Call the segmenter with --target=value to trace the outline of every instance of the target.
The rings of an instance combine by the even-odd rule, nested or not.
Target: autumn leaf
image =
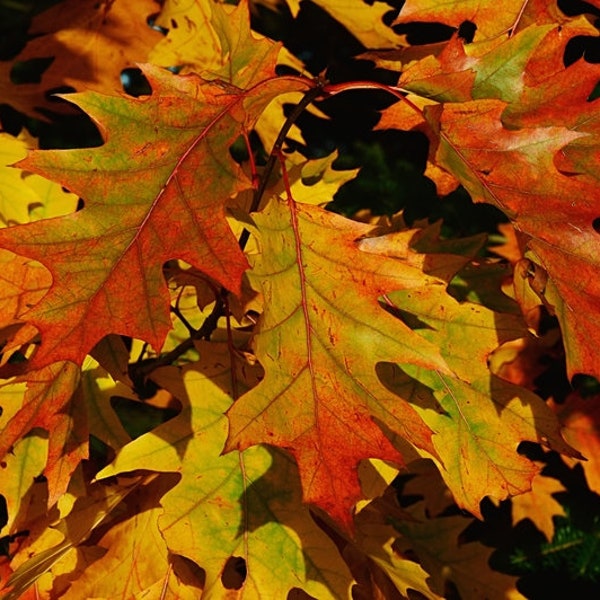
[[[432,590],[429,584],[431,579],[428,572],[418,563],[405,557],[398,553],[394,546],[397,537],[397,533],[391,524],[395,518],[411,518],[400,509],[397,502],[395,490],[392,486],[382,497],[374,500],[356,517],[356,533],[355,538],[344,550],[345,554],[353,557],[352,564],[371,561],[384,572],[391,581],[396,589],[406,597],[410,597],[409,590],[413,590],[429,600],[441,600],[442,596]],[[367,567],[367,573],[373,571]]]
[[[125,500],[132,516],[118,523],[98,540],[98,547],[105,550],[105,554],[89,566],[70,586],[62,596],[66,600],[77,600],[81,598],[149,597],[162,598],[171,597],[183,600],[193,600],[201,596],[201,585],[198,578],[188,577],[184,584],[177,575],[176,569],[185,568],[185,564],[175,556],[170,556],[165,542],[157,526],[162,510],[159,503],[160,498],[173,483],[167,478],[157,479],[144,486],[140,486],[127,496]]]
[[[411,550],[419,559],[424,568],[430,575],[430,585],[435,590],[443,594],[447,580],[453,582],[463,600],[478,600],[483,597],[493,600],[521,600],[525,598],[516,589],[516,578],[495,571],[490,573],[488,562],[493,550],[484,546],[478,542],[459,543],[459,535],[470,522],[462,516],[443,516],[427,520],[423,511],[423,503],[418,503],[409,509],[409,513],[413,516],[414,520],[395,521],[394,526],[403,535],[395,542],[399,551]]]
[[[24,12],[1,44],[0,83],[0,372],[7,380],[0,382],[0,572],[5,598],[144,598],[302,598],[370,600],[407,597],[520,598],[516,578],[499,573],[490,548],[477,520],[490,500],[512,508],[512,529],[528,519],[550,539],[563,518],[555,493],[570,499],[577,487],[523,454],[523,441],[561,452],[567,465],[580,465],[591,488],[598,487],[596,397],[559,399],[569,377],[583,372],[598,376],[597,341],[600,336],[598,268],[599,65],[587,62],[598,29],[585,6],[576,17],[543,0],[507,3],[408,0],[400,7],[372,0],[181,2],[61,0],[26,23]],[[372,206],[349,219],[323,209],[354,172],[336,169],[381,140],[385,160],[403,158],[434,183],[438,192],[406,201],[427,219],[407,226],[411,214],[378,215],[377,198],[357,199]],[[40,135],[41,148],[69,147],[73,115],[83,111],[96,123],[105,142],[101,147],[42,151],[22,127]],[[121,93],[122,69],[139,65],[152,93],[132,98]],[[494,257],[501,213],[470,206],[467,197],[497,207],[510,222],[511,239]],[[384,91],[394,103],[373,128],[371,115],[385,105]],[[55,88],[83,91],[64,100],[48,98]],[[320,25],[338,22],[330,37],[314,40]],[[575,388],[597,391],[595,383],[573,378]],[[578,501],[564,505],[570,519],[577,520]],[[360,89],[360,103],[345,94]]]
[[[442,103],[437,106],[409,99],[386,120],[396,127],[418,128],[430,137],[430,162],[457,178],[477,202],[489,202],[501,209],[523,235],[531,237],[528,257],[549,275],[548,285],[540,289],[544,301],[558,315],[567,345],[568,375],[580,373],[598,374],[594,348],[589,344],[589,332],[597,330],[598,291],[593,277],[586,277],[574,284],[571,272],[596,272],[596,233],[592,226],[597,210],[591,201],[596,187],[597,122],[592,104],[588,100],[598,77],[598,67],[580,61],[565,69],[563,57],[567,43],[577,36],[597,34],[584,17],[567,19],[554,11],[546,11],[536,3],[521,6],[518,31],[515,35],[498,36],[468,44],[455,35],[438,53],[427,55],[408,64],[399,81],[401,88]],[[433,7],[419,2],[416,16],[407,2],[401,14],[406,18],[436,17],[449,24],[463,11],[480,11],[480,3],[461,3],[456,6]],[[442,191],[448,182],[437,173],[431,173]],[[425,116],[426,124],[417,122],[419,113]],[[532,13],[539,17],[531,22]]]
[[[596,493],[600,493],[600,465],[598,461],[600,446],[599,432],[600,428],[600,406],[597,396],[582,398],[578,393],[572,393],[564,404],[550,403],[561,422],[566,440],[586,457],[586,461],[578,461],[573,458],[565,457],[566,462],[571,465],[579,463],[583,469],[589,488]]]
[[[436,151],[436,161],[455,174],[476,200],[493,203],[510,216],[516,228],[532,238],[528,245],[532,259],[547,271],[549,278],[548,288],[539,290],[556,309],[567,341],[567,355],[569,375],[579,372],[600,375],[595,357],[595,348],[589,344],[589,331],[597,327],[595,317],[600,291],[593,276],[573,282],[572,273],[594,273],[597,268],[597,233],[592,226],[598,210],[591,199],[593,186],[584,178],[574,177],[557,169],[553,159],[564,147],[585,134],[562,127],[541,127],[513,130],[502,125],[503,102],[491,100],[482,100],[457,106],[448,105],[438,112],[434,109],[429,115],[440,122],[440,144]],[[544,207],[542,219],[538,209]]]
[[[497,6],[490,0],[452,0],[442,3],[432,0],[407,0],[403,6],[395,24],[414,22],[441,23],[457,28],[465,22],[469,22],[475,25],[477,38],[487,39],[500,35],[508,33],[517,26],[522,13],[525,2],[521,0],[512,0],[503,4],[501,12],[497,10]]]
[[[403,43],[403,38],[394,31],[384,20],[384,16],[393,11],[388,3],[377,0],[373,2],[365,2],[361,0],[354,2],[350,0],[315,0],[315,4],[321,7],[337,21],[346,27],[366,48],[373,49],[395,47]]]
[[[216,3],[211,0],[197,0],[182,14],[179,0],[168,0],[164,5],[156,24],[168,30],[166,38],[158,43],[148,58],[149,62],[167,67],[181,67],[182,73],[195,72],[207,80],[218,79],[241,88],[247,88],[254,82],[267,78],[273,74],[281,46],[266,38],[260,37],[251,31],[248,4],[247,0],[242,0],[236,7],[225,4]]]
[[[122,89],[121,72],[126,68],[135,67],[137,62],[145,62],[151,49],[161,38],[161,34],[147,25],[147,19],[156,9],[156,4],[151,0],[124,1],[69,0],[58,3],[35,17],[29,32],[32,38],[13,63],[0,63],[0,89],[5,97],[10,97],[15,108],[38,118],[49,110],[55,112],[74,111],[67,104],[48,101],[46,94],[69,87],[77,91],[92,90],[103,93],[113,93]],[[42,74],[40,83],[12,84],[10,75],[16,64],[34,60],[46,60],[49,64]]]
[[[10,535],[18,532],[31,516],[26,509],[29,503],[33,491],[35,478],[41,474],[46,464],[48,442],[41,437],[32,435],[16,442],[11,453],[5,457],[2,463],[2,472],[11,474],[11,476],[3,476],[0,485],[0,492],[5,501],[8,518],[0,531],[1,535]]]
[[[237,401],[228,413],[231,426],[227,449],[246,448],[257,443],[267,443],[289,449],[298,462],[303,483],[304,500],[318,505],[347,527],[351,527],[351,508],[361,496],[356,467],[360,459],[379,458],[402,463],[402,458],[372,419],[377,417],[411,441],[423,447],[430,447],[429,433],[409,406],[387,392],[376,377],[375,364],[380,361],[409,362],[445,372],[447,368],[438,351],[378,306],[378,298],[394,289],[441,285],[439,281],[425,275],[416,266],[370,254],[357,248],[357,239],[371,232],[372,228],[310,206],[290,202],[274,201],[254,218],[260,231],[261,252],[254,260],[250,276],[265,298],[265,307],[256,341],[256,354],[266,372],[265,380]]]
[[[538,475],[533,479],[531,491],[511,498],[512,517],[514,525],[524,519],[529,519],[546,537],[549,542],[554,538],[555,529],[554,516],[565,516],[565,511],[562,505],[554,498],[554,494],[566,491],[564,486],[555,478]]]
[[[0,133],[0,220],[2,226],[28,223],[36,220],[69,214],[75,211],[78,197],[63,190],[60,185],[40,176],[12,166],[12,164],[25,157],[29,149],[37,147],[37,141],[23,129],[16,138],[6,133]],[[46,294],[51,282],[48,272],[36,262],[17,256],[10,252],[1,249],[0,254],[0,311],[2,354],[1,364],[5,366],[15,352],[19,351],[23,356],[28,355],[27,347],[37,334],[34,327],[25,325],[17,316],[38,302]]]
[[[86,416],[77,409],[77,398],[73,396],[79,381],[79,371],[71,362],[58,362],[36,372],[30,372],[27,376],[27,389],[23,397],[23,405],[0,430],[0,457],[4,457],[12,448],[15,443],[38,426],[50,433],[47,462],[44,473],[48,481],[49,496],[48,503],[51,507],[67,488],[71,475],[80,461],[88,457]]]
[[[39,539],[35,539],[29,544],[25,544],[13,558],[12,565],[16,568],[2,590],[11,589],[3,595],[3,600],[15,600],[41,577],[50,570],[66,560],[68,565],[67,569],[77,569],[77,561],[69,563],[69,558],[78,550],[77,546],[86,540],[97,527],[107,520],[123,499],[140,485],[155,476],[146,476],[146,478],[139,477],[113,485],[96,485],[89,489],[87,495],[78,499],[67,516],[53,526],[45,529]],[[39,542],[46,541],[46,545]]]
[[[410,474],[407,478],[402,487],[402,495],[406,497],[413,497],[423,501],[423,509],[429,517],[437,517],[450,510],[455,504],[454,499],[449,489],[445,483],[438,468],[432,460],[419,458],[410,463]]]
[[[455,376],[403,366],[407,373],[421,381],[427,388],[419,386],[398,372],[388,371],[386,381],[402,396],[420,407],[420,415],[434,432],[433,443],[439,458],[439,468],[458,505],[480,517],[479,503],[486,494],[499,500],[531,489],[531,480],[540,468],[517,451],[518,444],[526,440],[541,442],[567,454],[577,454],[561,437],[558,423],[542,399],[527,390],[504,381],[491,374],[487,366],[487,358],[497,346],[506,341],[527,335],[519,315],[497,313],[480,305],[468,302],[460,303],[450,297],[430,290],[398,291],[388,294],[389,300],[401,309],[407,323],[415,322],[422,336],[432,342],[444,338],[442,354],[454,372]]]
[[[26,157],[29,150],[37,147],[37,141],[23,129],[16,138],[6,133],[0,133],[0,224],[6,226],[68,214],[75,211],[77,204],[77,197],[65,191],[55,182],[17,168],[11,165]]]
[[[116,396],[128,398],[138,398],[131,391],[132,386],[128,387],[121,382],[115,382],[109,374],[92,359],[88,357],[84,362],[81,375],[81,399],[80,404],[85,407],[90,434],[94,436],[109,447],[116,450],[127,444],[131,440],[110,403],[111,396]]]
[[[481,98],[496,98],[507,102],[518,101],[526,85],[523,73],[537,51],[558,28],[552,23],[528,28],[508,39],[496,38],[489,41],[467,44],[459,36],[454,36],[443,48],[439,55],[430,55],[405,67],[399,80],[399,86],[438,102],[465,102]],[[589,23],[584,24],[569,23],[562,35],[571,37],[590,33]]]
[[[288,456],[259,447],[220,456],[227,434],[227,420],[222,414],[231,404],[232,376],[237,379],[238,388],[256,380],[256,370],[241,364],[242,371],[231,372],[227,347],[222,344],[200,344],[202,360],[183,369],[183,379],[179,369],[169,368],[157,372],[152,376],[182,401],[182,411],[178,417],[130,443],[119,452],[114,463],[103,470],[97,477],[103,478],[138,469],[149,469],[181,473],[181,481],[161,499],[163,513],[159,520],[159,527],[171,551],[192,559],[206,571],[205,594],[207,598],[220,597],[224,593],[221,575],[230,557],[239,556],[246,560],[247,576],[241,597],[255,598],[266,588],[276,597],[284,597],[292,587],[298,587],[320,598],[346,598],[352,580],[329,540],[314,524],[307,507],[302,506],[300,488],[294,464]]]
[[[34,327],[26,325],[17,317],[37,303],[47,292],[51,282],[48,272],[39,264],[5,250],[0,250],[0,280],[3,284],[0,288],[0,315],[2,319],[2,358],[1,363],[4,367],[14,353],[28,348],[30,343],[37,336],[37,331]],[[20,352],[24,357],[28,352]]]
[[[39,329],[43,341],[31,364],[32,368],[52,361],[71,360],[79,365],[97,341],[110,332],[142,338],[159,350],[170,327],[167,291],[160,268],[168,259],[183,259],[234,292],[239,292],[241,276],[247,264],[225,219],[225,204],[231,195],[248,186],[233,160],[211,150],[215,143],[227,148],[244,128],[248,128],[272,98],[283,91],[306,88],[306,84],[294,78],[268,80],[249,91],[224,89],[217,83],[207,83],[195,76],[176,76],[147,65],[144,70],[154,89],[154,95],[136,100],[87,93],[74,98],[78,105],[101,122],[108,132],[106,144],[99,149],[39,152],[33,154],[21,165],[58,181],[86,200],[86,208],[72,215],[28,225],[26,232],[19,226],[0,232],[0,245],[41,262],[50,270],[54,281],[50,292],[27,315],[27,321]],[[133,144],[125,145],[111,133],[125,130]],[[123,301],[123,290],[134,290],[129,302]],[[111,185],[107,188],[102,181],[110,173]],[[144,290],[144,298],[137,297],[137,289]],[[145,186],[139,186],[139,178],[145,178]]]

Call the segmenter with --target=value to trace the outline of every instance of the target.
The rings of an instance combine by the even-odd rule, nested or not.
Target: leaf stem
[[[305,109],[317,98],[323,94],[325,83],[317,80],[316,85],[307,91],[286,119],[275,141],[268,160],[264,168],[259,187],[255,190],[249,212],[251,213],[257,210],[264,195],[274,168],[279,159],[278,158],[288,133],[295,122]],[[245,228],[240,236],[239,243],[241,249],[244,250],[249,238],[250,232]]]
[[[158,357],[152,363],[146,364],[138,370],[138,375],[147,376],[154,370],[162,366],[166,366],[171,364],[184,354],[194,347],[194,341],[201,339],[209,339],[212,332],[216,329],[219,318],[225,315],[225,303],[220,296],[216,301],[211,313],[205,320],[202,325],[193,335],[186,339],[168,353]]]
[[[251,157],[251,165],[253,177],[254,194],[249,212],[256,211],[267,188],[270,177],[276,164],[280,158],[283,145],[291,127],[309,104],[324,93],[326,82],[317,79],[313,86],[308,90],[286,119],[278,134],[263,172],[259,185],[256,185],[255,176],[256,168]],[[139,369],[138,373],[143,376],[147,376],[152,371],[159,367],[171,364],[194,347],[194,340],[209,339],[212,333],[216,329],[219,318],[228,314],[227,290],[223,288],[217,296],[215,304],[211,313],[205,320],[199,329],[191,333],[190,337],[185,340],[169,352],[159,357],[150,364],[145,365]],[[245,228],[239,238],[239,246],[243,251],[249,239],[250,232]],[[250,154],[251,150],[248,138],[244,131],[244,135]],[[181,318],[180,314],[171,306],[174,313]]]
[[[406,97],[409,91],[401,88],[373,81],[362,80],[333,84],[327,84],[322,87],[323,94],[327,96],[333,96],[347,91],[358,90],[382,90],[394,96],[420,114],[423,113],[422,109],[412,102]]]

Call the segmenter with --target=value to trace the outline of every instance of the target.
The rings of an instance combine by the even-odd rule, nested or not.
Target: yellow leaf
[[[160,499],[173,483],[170,477],[163,477],[141,486],[128,497],[127,501],[130,506],[135,507],[134,513],[114,525],[96,542],[104,551],[103,555],[86,569],[71,585],[61,597],[65,600],[80,600],[84,598],[119,598],[152,597],[153,590],[155,598],[179,598],[183,600],[192,600],[201,596],[201,587],[198,581],[193,585],[184,585],[175,575],[166,543],[158,527],[158,521],[162,511],[160,504]],[[155,595],[161,589],[162,596]]]
[[[238,598],[256,599],[266,590],[275,598],[285,598],[290,589],[297,587],[322,600],[337,600],[348,597],[352,579],[330,539],[315,525],[307,507],[302,505],[301,490],[295,465],[286,454],[258,446],[241,453],[221,454],[229,426],[223,413],[232,403],[232,385],[240,392],[256,382],[260,369],[241,362],[232,373],[228,345],[204,342],[199,345],[201,360],[182,368],[165,368],[153,373],[153,379],[174,394],[182,404],[182,411],[177,417],[123,447],[114,462],[99,473],[98,477],[103,478],[138,469],[181,473],[181,481],[160,500],[164,511],[159,520],[159,527],[170,551],[188,557],[206,571],[206,579],[203,598],[226,598],[228,593],[220,578],[229,560],[235,556],[245,559],[247,574]]]
[[[566,515],[562,505],[553,498],[553,494],[566,491],[564,487],[558,480],[551,477],[536,475],[532,482],[532,489],[528,492],[511,498],[513,525],[524,519],[530,519],[533,523],[546,537],[549,542],[553,539],[555,529],[553,517]]]

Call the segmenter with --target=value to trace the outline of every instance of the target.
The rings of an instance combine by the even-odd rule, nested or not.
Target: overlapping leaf
[[[128,496],[127,501],[131,516],[113,527],[99,540],[98,546],[105,551],[104,555],[89,566],[70,586],[62,596],[66,600],[78,600],[82,598],[114,598],[119,597],[138,598],[176,598],[180,600],[194,600],[201,596],[201,581],[178,556],[169,556],[168,548],[157,526],[162,511],[158,503],[171,484],[167,478],[156,480],[148,485],[138,489]],[[178,576],[183,569],[185,584]]]
[[[155,378],[179,398],[183,405],[180,416],[124,447],[113,464],[100,473],[100,478],[140,468],[181,473],[181,481],[160,500],[165,511],[159,520],[159,527],[171,551],[192,559],[206,571],[205,598],[223,597],[224,591],[221,576],[229,559],[237,555],[245,560],[248,573],[240,596],[249,599],[259,597],[262,589],[276,597],[285,597],[291,588],[298,587],[319,598],[347,598],[352,579],[330,541],[311,519],[308,508],[301,505],[301,494],[296,469],[291,459],[280,452],[271,452],[263,447],[254,447],[242,453],[234,452],[220,456],[227,434],[227,420],[222,414],[231,404],[232,377],[240,391],[256,378],[256,370],[250,369],[244,377],[243,371],[231,372],[226,345],[202,344],[200,348],[203,360],[180,371],[174,368],[155,373]]]
[[[455,174],[476,200],[493,203],[509,215],[517,228],[533,238],[529,244],[534,259],[542,264],[550,278],[547,296],[560,318],[567,341],[568,363],[570,375],[580,372],[599,375],[595,346],[590,345],[586,337],[599,328],[596,319],[600,295],[596,280],[592,275],[598,268],[598,235],[593,226],[598,211],[593,194],[594,186],[584,178],[559,171],[554,164],[555,157],[569,142],[581,138],[583,134],[563,127],[533,127],[514,131],[506,128],[502,123],[503,102],[487,100],[446,107],[435,116],[431,114],[431,119],[439,119],[441,130],[436,160]],[[572,273],[589,274],[573,281]]]
[[[565,491],[564,486],[555,478],[543,476],[536,476],[533,481],[531,491],[511,498],[512,517],[515,524],[524,519],[530,519],[545,536],[547,540],[553,540],[555,529],[554,516],[565,516],[564,508],[553,495]]]
[[[539,468],[516,450],[527,439],[575,455],[559,435],[557,422],[538,396],[497,376],[487,362],[510,354],[528,334],[515,303],[498,292],[508,268],[482,260],[468,264],[481,247],[481,239],[431,243],[435,228],[376,236],[375,230],[314,207],[329,200],[343,178],[329,182],[331,160],[302,164],[293,156],[285,188],[300,201],[274,202],[255,217],[251,280],[257,292],[250,315],[233,309],[245,327],[237,332],[232,320],[212,334],[229,343],[198,343],[183,359],[189,366],[155,372],[152,379],[181,401],[181,414],[133,441],[110,404],[114,394],[134,399],[132,376],[154,352],[135,339],[130,353],[119,335],[95,344],[110,332],[146,339],[158,351],[173,320],[180,325],[163,350],[169,352],[205,321],[204,307],[220,294],[203,294],[197,277],[238,292],[246,261],[224,217],[232,196],[239,210],[253,184],[229,157],[228,146],[262,119],[263,142],[278,136],[283,102],[295,102],[312,84],[296,78],[271,79],[280,46],[251,33],[246,1],[236,8],[206,0],[188,3],[166,0],[156,23],[170,31],[152,52],[152,62],[193,73],[182,77],[144,66],[154,93],[136,100],[85,93],[74,100],[100,124],[107,142],[101,149],[36,153],[22,165],[57,180],[52,193],[70,201],[70,208],[55,211],[37,203],[18,168],[4,173],[11,195],[0,199],[0,214],[5,224],[62,216],[0,232],[2,362],[4,374],[20,368],[41,333],[42,345],[27,366],[33,370],[3,390],[0,447],[6,457],[0,487],[10,515],[3,534],[28,529],[28,537],[11,542],[12,565],[5,559],[1,572],[16,571],[8,598],[22,596],[37,577],[40,597],[214,598],[310,595],[324,599],[349,597],[354,580],[344,563],[361,572],[351,596],[419,593],[436,600],[450,581],[464,598],[515,598],[514,579],[490,571],[487,550],[477,543],[459,544],[458,535],[469,520],[439,515],[452,503],[446,488],[416,477],[405,489],[425,497],[409,516],[396,505],[394,488],[372,503],[360,502],[354,541],[335,531],[336,546],[305,503],[314,503],[350,530],[353,507],[362,494],[357,473],[360,460],[375,456],[401,465],[421,453],[432,460],[407,465],[412,474],[439,469],[459,504],[478,516],[482,497],[501,498],[527,490]],[[564,49],[569,39],[596,32],[586,19],[572,20],[544,1],[497,3],[406,1],[397,24],[437,21],[461,30],[446,44],[403,49],[384,66],[405,70],[398,85],[412,93],[382,120],[382,126],[422,130],[432,143],[427,170],[443,195],[462,183],[477,201],[492,202],[512,218],[532,264],[516,267],[561,320],[571,372],[598,373],[596,345],[600,335],[598,271],[598,121],[596,103],[587,101],[600,72],[583,61],[564,69]],[[40,58],[44,48],[56,58],[38,84],[13,85],[2,71],[13,106],[31,113],[49,84],[104,91],[118,86],[118,73],[159,37],[139,18],[155,6],[145,0],[90,3],[64,1],[35,21],[37,34],[19,58]],[[389,26],[388,3],[314,1],[370,48],[405,46],[408,41]],[[154,470],[140,490],[89,482],[82,463],[90,434],[118,456],[100,477]],[[514,503],[514,520],[530,517],[550,537],[556,487],[535,487]],[[598,438],[591,406],[574,404],[568,440],[593,454]],[[249,350],[233,348],[251,335],[256,332],[256,356],[266,371],[262,381],[249,363],[230,369],[230,360]],[[173,258],[193,265],[170,282],[189,289],[167,290],[162,266]],[[236,556],[243,558],[248,575],[237,591],[224,581]],[[88,363],[79,389],[77,364],[91,349],[118,384],[94,363]],[[72,215],[74,198],[60,191],[60,183],[83,198],[84,209]],[[590,484],[598,479],[593,460],[586,468]],[[474,43],[466,43],[468,20],[475,26]],[[370,499],[386,487],[387,481],[371,486]],[[263,314],[254,328],[254,310]],[[295,14],[300,3],[287,1]]]
[[[559,317],[567,345],[568,370],[570,375],[580,372],[599,375],[594,345],[589,343],[590,333],[599,334],[598,312],[600,292],[596,284],[598,237],[593,225],[599,213],[595,198],[598,147],[597,128],[593,104],[587,101],[598,78],[598,67],[581,62],[564,69],[563,54],[567,42],[575,36],[595,34],[595,30],[582,18],[569,20],[555,12],[542,12],[543,18],[512,36],[498,37],[470,45],[454,37],[437,56],[430,55],[412,63],[400,79],[401,86],[439,102],[435,107],[428,102],[421,108],[427,125],[407,119],[406,126],[421,128],[431,139],[430,160],[460,181],[476,201],[493,203],[509,216],[518,230],[531,238],[528,256],[548,273],[548,284],[537,288]],[[449,6],[429,8],[420,3],[414,16],[408,4],[400,14],[407,18],[430,13],[440,19],[458,16]],[[465,11],[479,10],[479,3],[460,3]],[[572,276],[573,271],[588,274],[574,283]],[[526,16],[533,7],[523,7]]]
[[[465,22],[470,22],[476,26],[477,36],[486,39],[508,33],[518,25],[527,4],[526,0],[511,0],[503,4],[502,11],[497,11],[497,6],[491,0],[452,0],[441,3],[434,0],[407,0],[395,22],[396,24],[413,22],[442,23],[457,28]]]
[[[482,306],[466,302],[461,304],[429,289],[389,293],[390,300],[405,309],[405,319],[410,323],[416,318],[423,336],[431,342],[437,340],[448,363],[455,372],[455,376],[409,369],[410,373],[428,386],[429,390],[415,385],[398,374],[388,376],[388,381],[403,395],[427,410],[421,413],[425,421],[435,432],[433,443],[441,460],[440,469],[458,504],[476,515],[480,515],[479,503],[485,494],[500,499],[529,490],[534,476],[539,470],[538,466],[517,452],[518,444],[527,440],[543,443],[566,454],[578,454],[562,440],[558,422],[543,400],[525,389],[508,383],[491,374],[487,367],[487,358],[496,347],[505,341],[527,335],[519,316],[494,312]],[[434,391],[435,401],[432,396],[427,400],[430,389]]]
[[[78,104],[101,122],[108,132],[106,145],[94,150],[50,151],[31,154],[25,166],[58,181],[85,199],[86,207],[80,212],[57,219],[9,229],[0,232],[0,246],[41,261],[52,273],[53,285],[49,293],[25,318],[40,330],[43,342],[33,361],[40,366],[51,361],[70,360],[79,364],[96,342],[109,332],[143,338],[159,349],[170,327],[167,292],[161,269],[168,259],[181,258],[236,293],[247,264],[226,221],[224,207],[230,195],[248,186],[232,159],[221,150],[228,147],[244,128],[248,128],[276,94],[307,86],[295,79],[270,80],[248,92],[237,89],[224,89],[217,83],[208,83],[195,76],[177,76],[146,65],[145,72],[155,90],[152,96],[136,100],[87,93],[76,98]]]
[[[493,600],[521,600],[525,597],[516,590],[516,578],[497,572],[490,572],[488,560],[493,551],[478,542],[459,543],[459,535],[468,524],[468,520],[459,516],[444,516],[426,520],[422,503],[418,503],[409,510],[415,520],[394,521],[394,526],[403,535],[396,543],[401,551],[410,549],[417,557],[427,572],[431,575],[430,584],[434,589],[442,593],[448,580],[454,583],[463,600],[478,600],[483,597]]]
[[[346,27],[365,47],[372,49],[396,47],[403,43],[403,37],[396,34],[390,25],[384,21],[384,17],[394,11],[388,3],[377,0],[373,2],[365,2],[361,0],[355,2],[351,0],[315,0],[315,3],[327,12],[337,21]]]
[[[553,407],[564,427],[564,434],[569,443],[582,452],[589,459],[580,463],[585,473],[589,488],[596,493],[600,493],[600,463],[599,459],[600,453],[600,405],[597,395],[587,398],[582,398],[578,393],[572,393],[564,404],[560,405],[554,403]],[[567,458],[566,460],[572,464],[577,461]]]
[[[22,398],[23,404],[3,426],[0,432],[0,457],[4,457],[20,439],[37,427],[43,428],[50,433],[48,452],[48,461],[44,473],[48,480],[50,493],[49,505],[53,505],[58,498],[67,488],[71,475],[80,461],[88,457],[88,437],[85,416],[77,407],[77,399],[73,397],[78,385],[79,375],[77,368],[70,362],[58,362],[27,376],[27,390]]]
[[[63,561],[67,562],[64,574],[68,577],[70,572],[76,571],[76,575],[80,575],[81,563],[78,545],[85,541],[99,525],[109,518],[121,501],[139,485],[149,480],[153,476],[148,476],[144,479],[140,477],[119,484],[90,486],[86,494],[77,499],[66,517],[54,523],[54,527],[48,527],[56,515],[46,515],[44,531],[36,531],[37,537],[30,531],[30,537],[12,559],[13,573],[8,581],[4,583],[3,592],[10,588],[3,596],[4,600],[15,600],[22,597],[23,593],[41,577],[49,571],[56,568],[60,574]],[[64,593],[65,582],[58,576],[55,581],[51,581],[50,586],[53,596],[57,595],[56,586]],[[69,558],[76,559],[69,562]]]
[[[247,0],[242,0],[237,7],[216,3],[211,0],[198,0],[182,9],[181,0],[167,0],[156,23],[168,30],[167,37],[158,44],[149,55],[149,61],[163,66],[180,68],[184,72],[195,72],[207,79],[218,79],[242,88],[271,75],[274,69],[280,49],[279,44],[251,32]]]
[[[440,286],[443,282],[424,274],[417,264],[411,264],[408,247],[403,247],[408,259],[403,261],[370,254],[358,248],[357,239],[371,232],[372,228],[310,206],[275,200],[255,218],[260,234],[261,253],[254,261],[251,277],[264,296],[265,304],[255,350],[267,374],[261,384],[238,400],[228,413],[231,427],[227,448],[246,448],[256,443],[265,442],[290,450],[298,462],[306,501],[315,503],[349,528],[351,521],[351,508],[361,496],[356,470],[359,460],[373,457],[402,462],[402,458],[373,419],[377,418],[412,442],[431,450],[429,432],[411,408],[384,388],[376,376],[375,365],[381,361],[405,362],[444,372],[449,372],[437,349],[383,310],[378,303],[378,298],[393,290]]]
[[[151,0],[102,0],[67,0],[59,3],[38,15],[34,20],[29,32],[33,37],[13,62],[0,63],[0,90],[4,101],[9,98],[14,108],[37,117],[41,117],[40,109],[72,112],[68,105],[49,101],[48,93],[70,87],[77,91],[92,90],[104,93],[112,93],[121,90],[121,70],[135,66],[137,62],[145,62],[150,50],[161,39],[161,34],[148,25],[147,19],[156,9],[156,4]],[[16,62],[42,60],[49,63],[40,78],[41,83],[21,83],[16,85],[10,80]]]
[[[394,547],[394,543],[397,537],[397,533],[390,523],[396,518],[412,518],[400,510],[395,499],[394,489],[390,488],[382,498],[378,498],[359,514],[356,519],[357,530],[356,535],[356,547],[352,546],[345,549],[346,556],[352,552],[357,555],[353,562],[370,560],[387,575],[396,589],[406,597],[410,597],[410,590],[415,590],[423,597],[429,600],[441,600],[442,596],[432,590],[429,584],[432,580],[428,572],[418,563],[402,556]]]

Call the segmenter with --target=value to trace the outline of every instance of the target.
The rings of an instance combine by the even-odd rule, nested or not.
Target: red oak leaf
[[[249,130],[268,103],[280,93],[306,89],[309,84],[297,78],[268,79],[245,91],[219,81],[209,83],[194,75],[178,76],[148,64],[142,68],[153,89],[153,95],[137,99],[105,96],[92,92],[69,97],[91,115],[105,131],[106,143],[98,149],[34,152],[20,165],[55,180],[85,199],[85,208],[73,215],[0,230],[0,246],[41,262],[52,273],[53,283],[47,295],[31,311],[18,315],[41,331],[42,343],[29,366],[36,369],[55,361],[70,360],[78,364],[104,334],[115,333],[141,338],[159,350],[170,327],[169,298],[161,267],[170,259],[183,259],[236,294],[247,263],[226,220],[225,206],[232,195],[251,185],[225,149],[245,130]]]

